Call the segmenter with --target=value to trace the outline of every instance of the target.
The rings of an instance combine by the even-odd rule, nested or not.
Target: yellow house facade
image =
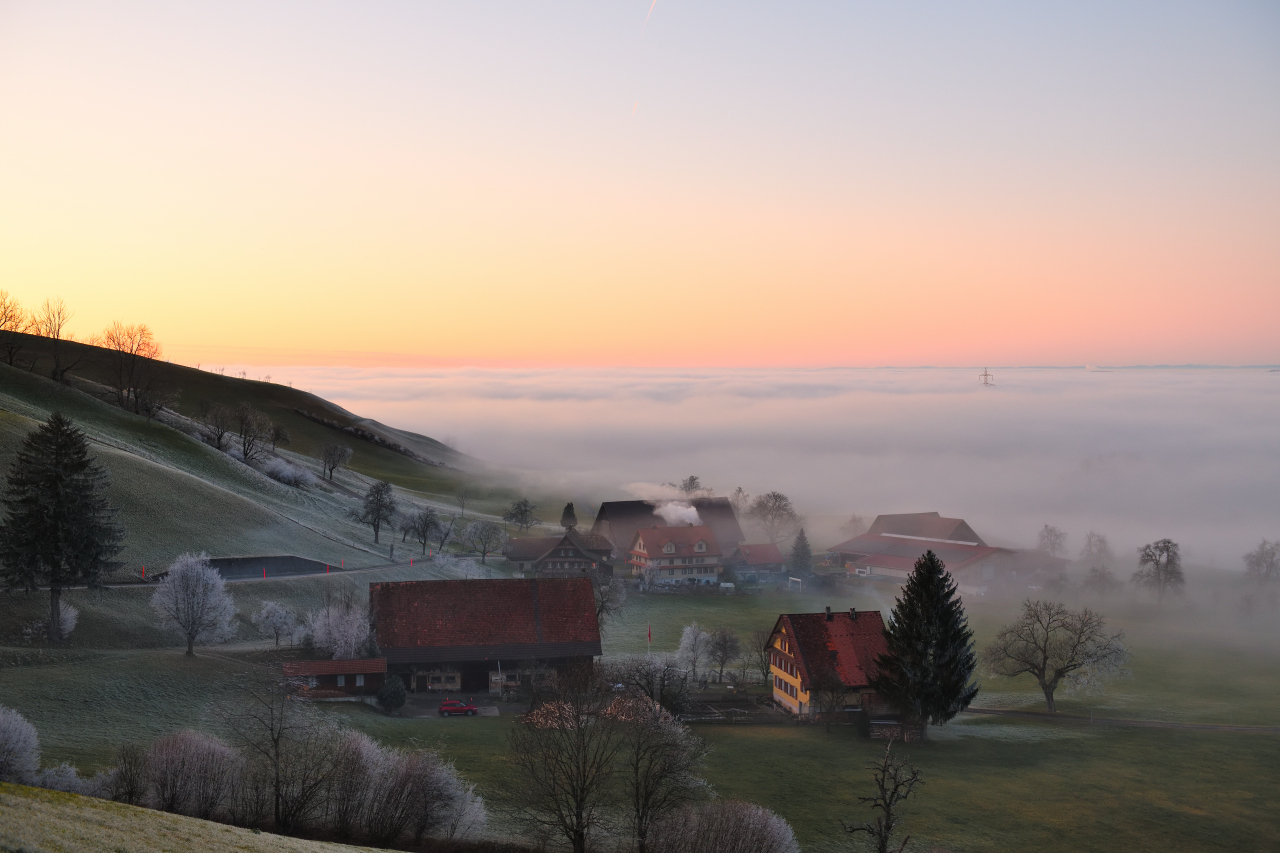
[[[810,707],[810,696],[806,685],[802,682],[798,665],[794,656],[796,646],[794,638],[788,635],[786,626],[779,626],[779,630],[773,635],[770,656],[770,670],[772,678],[772,695],[774,702],[798,716],[803,716]]]
[[[829,690],[834,676],[845,701],[844,710],[859,707],[868,712],[881,705],[871,685],[876,669],[876,660],[888,651],[881,614],[876,611],[859,612],[855,609],[835,614],[828,607],[824,613],[781,614],[770,636],[768,647],[772,688],[771,695],[775,705],[801,718],[814,718],[817,714],[810,697],[815,683],[828,685],[822,690]]]

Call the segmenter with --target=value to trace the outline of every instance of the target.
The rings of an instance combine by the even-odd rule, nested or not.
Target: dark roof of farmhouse
[[[813,684],[815,676],[825,667],[834,664],[836,672],[847,688],[866,688],[877,672],[876,658],[888,652],[883,620],[879,611],[831,612],[829,620],[826,613],[782,614],[775,626],[775,634],[782,629],[793,642],[795,649],[794,656],[802,683],[807,688]]]
[[[919,539],[864,533],[829,550],[851,557],[855,563],[875,567],[911,570],[917,560],[927,551],[931,550],[942,560],[949,570],[955,571],[992,555],[1009,553],[1008,549],[943,542],[923,541]]]
[[[293,677],[346,674],[372,674],[385,673],[387,668],[386,658],[375,658],[373,659],[336,660],[320,660],[285,662],[283,666],[283,674],[287,677]]]
[[[566,541],[583,551],[606,555],[612,550],[612,545],[605,537],[589,533],[581,533],[575,530],[570,530],[556,536],[516,538],[509,540],[502,553],[508,560],[526,562],[535,562],[543,558]]]
[[[370,605],[378,645],[391,663],[435,662],[492,659],[518,660],[603,654],[592,586],[589,578],[543,578],[391,582],[370,584]]]
[[[613,544],[615,555],[625,552],[629,547],[638,529],[651,527],[655,524],[666,525],[666,521],[655,513],[655,509],[666,503],[686,504],[697,510],[701,523],[710,528],[721,548],[730,549],[746,540],[730,500],[725,497],[698,497],[685,500],[646,500],[614,501],[602,503],[591,528],[591,533],[606,537]]]
[[[889,514],[878,515],[866,533],[942,542],[982,546],[986,544],[970,526],[962,519],[941,517],[937,512]]]

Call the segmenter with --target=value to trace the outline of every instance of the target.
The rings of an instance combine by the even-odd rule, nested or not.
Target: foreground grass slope
[[[106,853],[186,853],[197,850],[212,853],[327,853],[373,849],[283,837],[91,798],[4,783],[0,783],[0,850],[29,853],[64,853],[68,851],[102,851]]]

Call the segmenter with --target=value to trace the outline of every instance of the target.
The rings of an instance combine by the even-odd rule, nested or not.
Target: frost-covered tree
[[[470,549],[480,554],[482,564],[486,563],[488,555],[501,549],[507,540],[507,536],[502,527],[492,521],[480,520],[469,525],[464,533],[463,538]]]
[[[700,627],[695,621],[683,628],[680,644],[677,653],[677,658],[681,664],[689,670],[692,679],[696,681],[702,662],[708,658],[711,642],[711,635]]]
[[[370,648],[372,633],[367,607],[356,601],[349,595],[334,601],[312,614],[308,622],[307,633],[315,648],[332,654],[334,659],[353,659],[364,656]]]
[[[121,551],[123,535],[104,496],[108,483],[106,472],[90,456],[86,435],[59,413],[53,413],[48,420],[26,436],[8,473],[4,497],[4,517],[0,524],[0,570],[9,586],[35,591],[46,585],[50,592],[48,640],[56,643],[62,639],[61,592],[71,585],[99,586],[103,575],[119,565],[114,558]]]
[[[223,642],[233,635],[231,622],[235,614],[234,600],[226,589],[224,580],[218,571],[210,565],[208,555],[187,553],[177,558],[169,567],[166,575],[152,595],[151,606],[160,618],[163,628],[178,632],[187,643],[186,655],[192,656],[195,643],[210,644]]]
[[[785,819],[768,809],[751,803],[729,800],[713,800],[704,804],[686,807],[657,822],[652,830],[650,847],[665,853],[799,853],[799,846],[792,829]]]
[[[293,612],[284,606],[274,601],[264,601],[259,612],[252,617],[252,622],[263,636],[274,638],[275,645],[279,646],[281,639],[292,637],[297,628],[297,620]]]
[[[328,477],[332,482],[334,473],[337,469],[346,465],[352,457],[353,453],[351,448],[343,445],[331,444],[323,447],[321,458],[322,466]]]
[[[27,784],[34,780],[39,771],[40,753],[37,729],[15,710],[0,705],[0,782],[10,782]]]
[[[729,664],[741,655],[741,641],[738,635],[732,629],[725,626],[719,626],[711,631],[708,639],[707,648],[708,658],[717,670],[717,680],[722,682],[724,677],[724,671]]]

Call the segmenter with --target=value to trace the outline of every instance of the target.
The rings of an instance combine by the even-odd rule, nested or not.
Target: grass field
[[[27,853],[64,853],[70,851],[113,853],[186,853],[197,850],[212,853],[326,853],[373,849],[288,838],[106,801],[4,783],[0,783],[0,850]]]
[[[1130,850],[1267,850],[1280,845],[1280,737],[1223,732],[1119,729],[967,715],[931,732],[932,742],[907,749],[927,778],[909,825],[922,844],[958,851],[1119,849]],[[148,589],[71,592],[83,620],[65,649],[0,648],[0,702],[18,709],[40,728],[46,763],[67,760],[91,771],[108,765],[120,740],[147,740],[162,732],[189,726],[218,731],[217,705],[234,701],[237,687],[270,676],[281,655],[253,637],[246,623],[237,642],[187,659],[172,640],[149,627]],[[1186,614],[1118,604],[1111,621],[1129,631],[1133,675],[1097,696],[1065,698],[1063,711],[1096,711],[1107,716],[1274,726],[1280,704],[1280,654],[1216,623],[1190,623]],[[700,726],[712,749],[707,778],[719,793],[765,803],[790,819],[807,851],[849,849],[838,822],[856,817],[856,796],[867,791],[864,764],[878,748],[842,728],[828,735],[819,726]],[[655,651],[675,648],[681,626],[692,619],[706,626],[728,624],[742,631],[771,622],[777,613],[874,604],[876,593],[849,596],[779,595],[743,597],[632,596],[623,617],[607,633],[606,650],[609,655],[643,651],[646,626],[654,627]],[[366,706],[328,706],[328,710],[386,743],[440,748],[484,793],[504,770],[505,736],[511,717],[437,720],[387,717]],[[304,610],[320,602],[326,585],[432,576],[428,565],[329,576],[232,584],[241,615],[270,597]],[[979,705],[1037,708],[1042,699],[1033,683],[1014,681],[984,683]],[[980,644],[1012,613],[1012,605],[982,602],[970,606]],[[40,610],[44,596],[0,596],[0,619],[6,624]]]

